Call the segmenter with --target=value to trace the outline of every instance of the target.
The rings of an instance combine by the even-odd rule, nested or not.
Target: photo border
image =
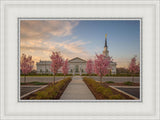
[[[103,17],[102,18],[98,17],[92,17],[94,18],[87,17],[83,17],[77,18],[79,17],[65,18],[66,17],[58,18],[49,18],[51,17],[46,18],[42,17],[43,18],[29,17],[20,17],[18,18],[17,19],[17,23],[18,29],[17,33],[18,37],[17,36],[18,40],[17,42],[18,46],[18,73],[17,71],[18,75],[18,89],[17,87],[18,93],[17,91],[18,102],[143,102],[143,95],[142,97],[143,89],[142,90],[143,77],[142,79],[143,74],[142,69],[143,63],[142,58],[143,60],[142,51],[143,51],[142,47],[143,39],[142,40],[143,33],[142,28],[143,28],[142,24],[143,22],[143,18],[119,18],[121,17],[117,18],[113,18]],[[20,95],[20,77],[21,79],[20,72],[20,50],[21,52],[20,45],[21,42],[20,37],[20,21],[23,20],[29,20],[27,21],[32,20],[58,20],[62,21],[69,20],[88,20],[92,21],[93,19],[93,21],[97,20],[98,21],[104,20],[106,21],[111,20],[115,21],[124,20],[132,21],[130,20],[138,20],[140,23],[139,27],[140,31],[139,36],[140,36],[139,41],[140,52],[139,50],[140,57],[140,74],[139,78],[140,84],[140,98],[137,100],[107,100],[108,99],[104,100],[59,100],[61,99],[57,100],[56,99],[50,100],[21,100]]]

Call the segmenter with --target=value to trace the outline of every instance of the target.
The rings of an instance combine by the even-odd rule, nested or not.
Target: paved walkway
[[[75,76],[71,79],[73,80],[71,81],[62,95],[60,99],[63,100],[92,100],[90,99],[94,100],[95,98],[94,96],[89,89],[86,84],[85,84],[80,76]]]

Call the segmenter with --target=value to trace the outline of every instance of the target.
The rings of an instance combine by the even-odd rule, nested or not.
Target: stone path
[[[62,95],[60,99],[63,100],[95,100],[95,97],[94,96],[89,89],[86,84],[85,84],[80,76],[75,76],[71,79],[73,80],[71,81]]]

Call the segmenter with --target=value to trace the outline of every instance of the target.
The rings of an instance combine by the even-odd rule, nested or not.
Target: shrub
[[[69,78],[66,78],[56,83],[55,85],[53,84],[48,85],[44,90],[36,92],[35,94],[34,92],[34,97],[29,98],[31,99],[52,99],[56,98],[56,97],[60,92],[61,88],[62,90],[64,86],[68,83],[69,83],[69,82],[71,79],[71,77],[67,77]]]
[[[96,92],[101,93],[104,91],[104,88],[99,86],[99,87],[96,88]]]
[[[133,82],[128,81],[123,83],[126,85],[132,86],[133,84]]]
[[[114,94],[111,88],[107,87],[109,88],[104,87],[99,83],[94,80],[95,79],[84,77],[83,79],[87,85],[91,87],[94,93],[102,95],[104,99],[123,99],[124,97],[119,94]]]
[[[28,74],[28,76],[52,76],[54,75],[49,73],[47,74],[48,73],[45,73],[41,74]],[[61,73],[57,73],[56,76],[63,76],[65,75]],[[68,74],[65,76],[72,76],[72,74]],[[21,78],[22,77],[25,75],[21,74]]]
[[[89,74],[83,74],[80,76],[89,76]],[[93,73],[93,74],[90,75],[92,76],[97,76],[97,75]]]

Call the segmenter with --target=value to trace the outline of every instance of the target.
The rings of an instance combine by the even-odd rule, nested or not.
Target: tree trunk
[[[55,73],[54,75],[54,86],[55,84]]]
[[[100,76],[100,82],[102,85],[102,76]]]
[[[134,76],[132,76],[132,82],[134,82]]]
[[[26,75],[24,75],[24,83],[26,83]]]

